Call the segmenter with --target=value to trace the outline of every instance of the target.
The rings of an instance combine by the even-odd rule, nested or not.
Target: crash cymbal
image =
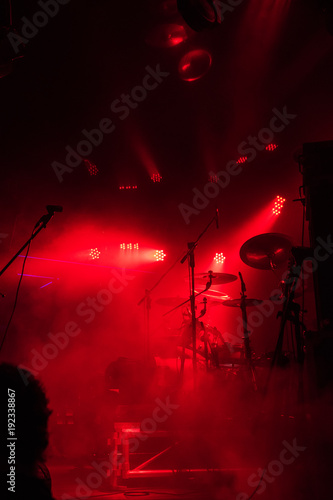
[[[242,299],[232,299],[221,302],[221,304],[222,304],[228,307],[241,307]],[[246,307],[251,307],[260,305],[263,301],[259,299],[245,299],[245,303]]]
[[[290,255],[292,244],[289,238],[283,234],[275,233],[266,233],[264,234],[258,235],[246,241],[242,246],[240,250],[240,256],[243,262],[253,268],[264,270],[269,270],[278,268],[287,262]]]
[[[212,278],[212,285],[216,285],[229,283],[237,280],[237,276],[232,274],[213,272],[209,272],[207,273],[201,273],[195,274],[195,279],[198,283],[202,283],[206,284],[210,279],[211,276]]]
[[[155,303],[162,306],[171,307],[175,307],[184,302],[187,300],[188,300],[188,298],[178,297],[161,297],[163,298],[156,299]]]

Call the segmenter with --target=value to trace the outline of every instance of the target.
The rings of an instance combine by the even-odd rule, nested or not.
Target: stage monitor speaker
[[[318,320],[318,329],[333,329],[333,141],[325,141],[327,142],[305,143],[303,146],[302,167],[303,165],[303,182],[306,201],[306,212],[309,223],[310,241],[312,248],[316,249],[320,244],[321,248],[315,267],[317,267],[314,273],[314,282],[317,318]]]

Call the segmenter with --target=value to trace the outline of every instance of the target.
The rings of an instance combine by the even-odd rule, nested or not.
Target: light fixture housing
[[[179,12],[189,27],[195,31],[198,32],[215,27],[216,25],[221,23],[221,19],[219,15],[218,10],[213,0],[177,0],[177,7]]]

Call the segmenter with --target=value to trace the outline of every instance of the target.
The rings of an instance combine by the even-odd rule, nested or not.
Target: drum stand
[[[278,339],[271,365],[271,369],[277,364],[282,364],[282,352],[284,333],[287,321],[294,325],[294,329],[296,345],[296,358],[298,362],[302,364],[304,360],[303,342],[301,333],[300,306],[294,302],[294,297],[295,291],[299,277],[299,273],[296,272],[297,267],[292,266],[286,281],[285,299],[282,312],[280,314],[281,319]]]
[[[294,330],[296,346],[296,359],[299,365],[299,392],[298,390],[300,401],[303,397],[303,393],[302,370],[304,359],[303,340],[301,330],[303,324],[300,320],[300,306],[294,302],[294,297],[297,284],[300,275],[302,262],[306,257],[304,253],[304,249],[299,247],[293,247],[291,251],[294,257],[294,265],[290,266],[289,273],[285,282],[286,286],[284,293],[285,300],[284,300],[282,312],[280,314],[281,320],[278,338],[271,364],[265,390],[265,394],[267,394],[274,367],[277,365],[283,366],[285,363],[282,352],[285,328],[288,320],[294,327]]]

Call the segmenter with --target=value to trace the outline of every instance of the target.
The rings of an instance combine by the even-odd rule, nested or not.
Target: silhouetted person
[[[1,498],[16,500],[52,500],[51,487],[51,480],[44,459],[44,453],[48,445],[48,420],[51,413],[48,407],[48,402],[43,388],[38,380],[28,371],[3,362],[0,366],[0,444]]]

